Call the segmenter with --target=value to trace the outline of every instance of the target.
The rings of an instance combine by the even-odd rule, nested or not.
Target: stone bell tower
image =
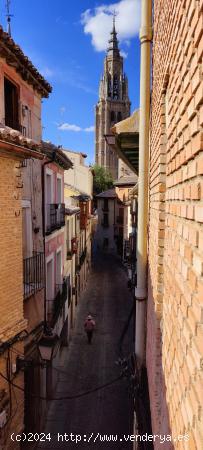
[[[128,81],[126,76],[123,71],[123,58],[120,53],[115,25],[115,16],[113,22],[113,27],[106,56],[104,62],[104,73],[100,81],[99,96],[99,100],[96,106],[96,131],[95,154],[95,163],[104,167],[111,172],[114,179],[118,179],[118,159],[115,153],[110,148],[106,142],[104,135],[110,134],[110,128],[116,123],[130,116],[130,101],[128,95]]]

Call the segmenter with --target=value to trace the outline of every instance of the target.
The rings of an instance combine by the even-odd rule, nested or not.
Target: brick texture
[[[200,0],[167,0],[166,5],[160,0],[154,0],[153,72],[153,78],[151,112],[149,239],[149,284],[147,330],[147,363],[153,432],[158,434],[170,432],[174,439],[179,435],[189,434],[189,442],[183,440],[165,444],[164,449],[186,450],[190,449],[203,450],[203,414],[201,393],[203,389],[203,254],[203,133],[202,127],[203,115],[203,78],[202,74],[203,26],[203,12]],[[160,443],[155,444],[155,450],[160,450]]]
[[[0,338],[1,342],[5,342],[11,339],[26,328],[27,323],[24,319],[23,308],[23,276],[22,253],[22,214],[21,195],[20,182],[21,174],[18,161],[13,160],[11,154],[11,158],[0,157],[0,257]],[[18,443],[13,444],[10,438],[7,439],[11,430],[18,432],[22,432],[23,426],[24,404],[24,393],[13,387],[10,394],[12,398],[11,407],[11,411],[8,404],[7,418],[9,419],[7,424],[1,431],[0,436],[0,442],[6,450],[18,450]],[[22,374],[16,376],[8,372],[7,360],[9,356],[7,349],[0,357],[0,372],[8,378],[8,376],[12,377],[14,382],[23,388],[24,384]],[[16,359],[16,349],[23,353],[23,343],[15,343],[15,352],[10,349],[10,355],[11,365]],[[4,389],[9,396],[9,386],[7,381],[0,377],[0,393]],[[16,404],[18,404],[18,411],[15,413]],[[10,418],[11,414],[12,420]]]

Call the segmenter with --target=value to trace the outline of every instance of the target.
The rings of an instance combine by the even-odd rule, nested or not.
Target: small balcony
[[[50,204],[46,205],[46,235],[52,234],[51,233],[55,230],[59,229],[64,226],[65,226],[65,204],[61,203],[62,204]]]
[[[23,261],[23,275],[24,295],[24,299],[28,298],[39,290],[43,288],[44,288],[44,273],[45,269],[44,262],[44,253],[41,253],[33,252],[33,256],[25,259]]]
[[[48,323],[52,329],[55,325],[59,317],[63,312],[63,310],[65,303],[67,299],[68,291],[68,278],[65,278],[64,282],[61,284],[56,284],[55,289],[55,296],[53,300],[47,300],[48,308]]]
[[[68,240],[66,241],[67,249],[66,259],[69,260],[73,258],[71,257],[75,254],[77,254],[78,246],[78,241],[76,237],[75,237],[70,240]]]
[[[21,125],[18,121],[14,120],[12,116],[10,117],[6,117],[5,120],[5,125],[15,130],[19,131],[22,135],[26,137],[27,135],[27,131],[25,126]]]

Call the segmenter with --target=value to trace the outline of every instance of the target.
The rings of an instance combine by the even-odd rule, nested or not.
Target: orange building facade
[[[1,43],[0,54],[0,203],[1,207],[0,230],[0,284],[1,288],[0,297],[0,447],[7,450],[19,448],[20,444],[10,437],[12,433],[21,434],[25,427],[24,414],[26,407],[26,382],[23,371],[19,367],[19,358],[22,360],[28,357],[27,349],[30,345],[33,328],[37,327],[43,319],[43,298],[44,294],[42,224],[41,179],[41,165],[44,158],[41,149],[41,98],[48,96],[51,91],[50,85],[45,81],[8,34],[0,28]],[[36,269],[36,259],[40,257],[41,271]]]

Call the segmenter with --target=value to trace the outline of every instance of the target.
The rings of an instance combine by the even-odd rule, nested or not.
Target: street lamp
[[[55,334],[44,334],[38,343],[38,349],[42,360],[48,362],[52,361],[56,355],[59,347],[60,342],[59,337]]]

